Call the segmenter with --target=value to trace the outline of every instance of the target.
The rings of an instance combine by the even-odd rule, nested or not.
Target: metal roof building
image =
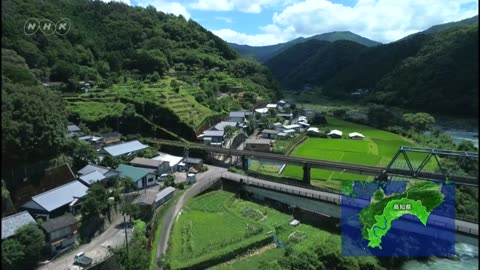
[[[81,175],[79,178],[82,182],[89,186],[95,183],[103,180],[106,179],[105,175],[97,171],[94,171],[87,174]]]
[[[105,152],[114,157],[120,156],[134,152],[140,151],[145,149],[148,148],[148,145],[145,145],[138,141],[139,140],[133,140],[135,141],[131,141],[111,146],[105,147],[103,148]]]
[[[96,171],[104,175],[105,174],[109,171],[111,170],[111,169],[101,166],[93,164],[88,164],[77,172],[78,174],[83,175],[88,174],[92,172]]]
[[[212,128],[220,131],[224,131],[225,127],[230,126],[234,127],[238,126],[238,123],[236,122],[226,121],[222,121],[218,123]]]
[[[120,164],[117,168],[116,170],[120,172],[122,175],[130,178],[135,182],[141,179],[147,175],[151,173],[155,173],[155,170],[136,167],[123,164]]]
[[[165,161],[158,160],[152,159],[143,158],[139,157],[137,157],[130,161],[131,166],[132,165],[135,165],[144,167],[155,168],[155,169],[161,166]]]
[[[36,212],[46,213],[50,213],[60,208],[68,205],[73,202],[77,202],[79,198],[84,197],[87,193],[88,187],[77,180],[76,180],[63,185],[40,194],[32,197],[32,200],[22,205],[21,208],[26,209],[29,211],[32,210]]]
[[[17,230],[22,227],[26,225],[36,223],[36,222],[30,214],[26,211],[23,211],[18,213],[2,218],[2,225],[1,238],[2,240],[10,237],[15,235]]]

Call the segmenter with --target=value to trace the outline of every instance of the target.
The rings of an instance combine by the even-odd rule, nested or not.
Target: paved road
[[[210,185],[212,180],[217,181],[221,173],[226,171],[226,168],[217,167],[210,165],[208,165],[209,170],[203,173],[198,173],[196,177],[197,182],[182,195],[178,200],[175,205],[170,208],[166,214],[164,222],[159,241],[158,242],[157,252],[155,260],[160,256],[166,252],[168,245],[169,238],[172,226],[175,218],[188,200],[201,192]],[[157,267],[155,262],[156,269]]]
[[[81,245],[71,252],[66,253],[50,262],[37,268],[41,270],[50,270],[55,269],[55,270],[78,269],[78,267],[74,266],[74,255],[80,252],[85,252],[86,255],[94,259],[93,263],[101,261],[108,256],[109,252],[107,246],[115,247],[120,246],[125,244],[124,229],[116,228],[114,226],[123,222],[123,215],[115,215],[109,228],[100,235],[96,237],[89,243]],[[133,229],[127,229],[127,234],[130,238]]]

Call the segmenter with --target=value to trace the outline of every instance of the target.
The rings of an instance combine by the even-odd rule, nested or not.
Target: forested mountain
[[[353,63],[356,59],[361,51],[367,47],[351,41],[337,41],[333,42],[314,40],[310,40],[303,43],[298,44],[286,50],[265,63],[270,69],[275,78],[286,88],[294,88],[300,85],[305,86],[310,85],[321,85],[345,67]]]
[[[297,44],[270,60],[266,65],[270,67],[275,78],[279,79],[283,88],[295,91],[302,89],[307,85],[320,87],[323,93],[329,96],[339,98],[358,99],[358,95],[351,95],[359,89],[368,89],[368,94],[362,98],[366,101],[372,101],[383,104],[400,106],[432,112],[473,116],[478,110],[477,100],[478,92],[478,25],[467,25],[465,26],[448,27],[444,30],[427,34],[420,34],[393,43],[372,47],[354,47],[350,44],[334,42],[330,47],[321,43]],[[310,57],[301,56],[306,52],[305,46],[309,47]]]
[[[62,0],[2,0],[2,95],[2,154],[18,161],[34,161],[54,155],[61,146],[67,120],[84,124],[94,132],[117,129],[124,134],[141,134],[145,136],[169,136],[160,128],[174,132],[188,139],[194,139],[196,132],[232,109],[246,108],[258,102],[268,102],[278,98],[279,93],[267,68],[253,61],[245,60],[225,42],[192,20],[186,20],[181,16],[167,15],[151,7],[131,7],[121,3],[83,0],[74,1]],[[47,19],[56,24],[62,17],[71,20],[71,28],[66,35],[53,34],[47,35],[39,31],[31,35],[24,34],[25,21],[30,18]],[[81,87],[81,81],[93,83],[94,87],[86,94]],[[42,86],[46,82],[62,82],[63,86],[56,88]],[[39,148],[38,156],[31,153],[32,147],[40,144],[46,148]],[[62,114],[63,120],[49,112],[54,109]],[[32,114],[43,105],[44,109]],[[31,106],[33,97],[35,106]]]
[[[416,35],[421,34],[430,34],[442,31],[451,28],[462,26],[474,25],[478,25],[478,15],[476,15],[476,16],[459,21],[455,22],[451,22],[443,24],[436,25],[431,27],[424,31],[417,33],[413,34],[403,38],[404,39],[410,38]]]
[[[297,44],[312,40],[327,41],[332,42],[342,40],[351,41],[369,47],[374,46],[382,44],[368,39],[361,36],[355,34],[349,31],[336,31],[332,32],[321,34],[306,38],[300,37],[285,43],[283,43],[267,46],[257,46],[241,45],[233,43],[229,43],[231,47],[235,49],[239,53],[243,56],[248,58],[250,57],[255,59],[260,62],[266,62],[272,58],[286,50],[291,47]]]

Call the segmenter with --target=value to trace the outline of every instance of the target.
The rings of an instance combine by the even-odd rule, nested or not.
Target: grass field
[[[217,247],[211,245],[212,242],[219,241],[227,242],[231,238],[239,237],[235,230],[242,230],[241,226],[230,223],[235,222],[243,225],[252,224],[265,228],[263,235],[267,234],[273,239],[273,232],[276,231],[278,240],[284,244],[283,248],[270,247],[263,252],[252,251],[248,255],[244,255],[225,263],[216,266],[209,269],[239,269],[266,269],[262,267],[267,263],[281,259],[284,255],[286,247],[291,247],[297,251],[308,250],[323,244],[330,249],[340,251],[342,237],[302,223],[295,227],[288,224],[293,218],[289,215],[260,204],[236,198],[235,194],[223,191],[213,191],[191,200],[187,205],[187,212],[181,215],[174,227],[172,236],[173,241],[171,244],[173,249],[169,250],[169,254],[172,268],[176,268],[189,260],[189,256],[181,253],[182,245],[182,238],[187,230],[180,229],[186,224],[192,227],[191,240],[194,254],[203,248],[208,247],[205,251],[207,255],[216,252]],[[376,263],[374,258],[363,258],[367,260]],[[239,246],[244,246],[248,242],[242,241]],[[233,250],[230,244],[225,249]],[[201,227],[196,230],[192,228]]]
[[[194,198],[187,203],[173,228],[169,250],[167,255],[173,268],[177,268],[187,266],[223,255],[242,247],[262,240],[269,237],[266,233],[271,228],[267,225],[245,218],[231,208],[235,201],[233,193],[221,192],[210,192],[210,193]]]
[[[332,130],[337,129],[342,131],[344,138],[339,139],[325,138],[309,138],[291,153],[292,156],[302,157],[359,164],[378,166],[386,166],[394,156],[400,146],[414,146],[413,142],[399,135],[369,127],[341,120],[331,117],[327,117],[328,124],[326,126]],[[311,182],[315,185],[337,189],[341,188],[339,180],[365,180],[365,176],[361,176],[342,172],[335,172],[319,169],[312,169],[311,174],[312,180],[319,180]],[[287,165],[283,173],[284,176],[299,178],[303,176],[302,168],[298,166]],[[357,132],[362,133],[366,138],[362,140],[356,140],[348,139],[348,134],[352,132]],[[418,161],[420,156],[412,155],[414,162]]]

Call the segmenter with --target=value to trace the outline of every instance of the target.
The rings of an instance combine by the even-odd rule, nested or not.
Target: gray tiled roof
[[[203,133],[204,136],[207,137],[223,137],[224,135],[224,131],[222,130],[205,130]]]
[[[163,162],[164,164],[164,161],[137,157],[130,161],[131,166],[132,165],[134,165],[143,167],[156,168],[160,167]]]
[[[36,223],[32,216],[26,211],[25,211],[18,213],[2,218],[2,227],[1,238],[2,240],[7,238],[13,236],[19,228],[32,223]]]
[[[107,147],[104,147],[104,150],[109,154],[114,157],[123,155],[132,152],[140,151],[141,150],[148,148],[148,146],[143,144],[137,140],[133,140],[135,141],[131,141],[111,146]]]
[[[221,131],[224,131],[225,127],[228,126],[236,127],[239,124],[236,122],[223,121],[219,123],[217,123],[214,127],[214,129]]]
[[[94,171],[97,171],[102,174],[105,175],[110,169],[97,165],[91,164],[89,164],[87,165],[78,171],[78,174],[83,175],[88,174]]]
[[[82,175],[79,177],[81,180],[89,185],[105,179],[106,178],[105,175],[97,171],[94,171],[87,174]]]
[[[71,132],[79,132],[81,131],[79,127],[76,125],[68,125],[67,128],[68,131]]]
[[[247,144],[266,144],[270,145],[271,143],[272,142],[268,139],[248,139],[244,142]]]
[[[32,197],[32,200],[42,207],[47,211],[50,212],[69,203],[76,198],[80,198],[86,195],[88,187],[76,180],[66,184]]]
[[[251,115],[252,113],[253,112],[245,111],[233,111],[235,112],[230,112],[229,116],[232,117],[244,117],[248,115]]]
[[[48,220],[41,224],[41,225],[45,230],[45,231],[49,233],[55,231],[64,227],[73,225],[77,222],[74,216],[70,213],[67,213],[59,217]]]

